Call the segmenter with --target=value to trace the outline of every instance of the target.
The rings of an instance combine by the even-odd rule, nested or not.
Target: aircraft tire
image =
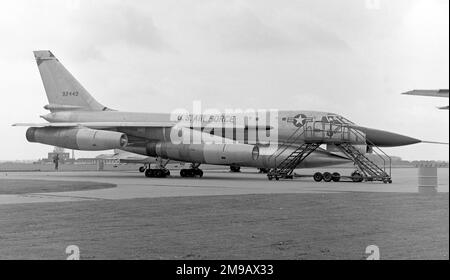
[[[164,174],[164,172],[160,169],[155,169],[154,172],[154,177],[160,178],[165,177]]]
[[[153,170],[152,169],[148,169],[146,170],[145,171],[145,175],[147,178],[154,177]]]
[[[186,170],[187,169],[181,169],[180,172],[180,176],[183,177],[187,177],[187,174],[185,173],[187,173]]]
[[[313,175],[313,179],[317,182],[318,182],[322,181],[323,177],[322,173],[318,172],[317,172]]]
[[[203,171],[200,169],[195,169],[194,171],[193,169],[194,176],[197,176],[201,178],[203,177]]]
[[[139,172],[143,173],[144,171],[145,173],[146,168],[144,166],[140,166],[142,167],[139,167]]]
[[[180,172],[180,176],[183,177],[195,177],[197,176],[202,177],[203,175],[203,171],[200,170],[202,169],[182,169]]]

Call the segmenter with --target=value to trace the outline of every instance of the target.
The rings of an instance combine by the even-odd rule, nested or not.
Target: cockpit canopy
[[[343,124],[354,125],[354,123],[347,119],[342,116],[334,114],[328,114],[325,116],[323,116],[321,121],[326,123],[339,124]]]

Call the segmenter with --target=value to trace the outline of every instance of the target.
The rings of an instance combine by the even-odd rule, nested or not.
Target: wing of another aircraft
[[[403,93],[405,95],[426,96],[431,97],[440,97],[449,98],[449,89],[439,89],[437,90],[413,90]],[[446,106],[442,107],[438,107],[438,109],[447,110],[449,110],[449,106]]]
[[[408,95],[424,96],[439,97],[444,97],[449,98],[449,90],[447,89],[439,89],[437,90],[414,90],[403,93],[403,94]]]

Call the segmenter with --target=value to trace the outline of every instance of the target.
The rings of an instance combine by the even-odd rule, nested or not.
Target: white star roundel
[[[303,126],[306,122],[307,118],[304,114],[299,114],[294,117],[293,124],[298,127],[299,127]]]

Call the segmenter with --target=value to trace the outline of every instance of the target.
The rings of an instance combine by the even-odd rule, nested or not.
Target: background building
[[[42,162],[49,162],[53,163],[54,158],[57,154],[58,155],[60,163],[73,163],[75,159],[71,158],[70,159],[70,154],[69,152],[65,152],[65,149],[63,148],[58,147],[54,147],[53,151],[48,153],[48,155],[46,159],[42,159]]]

